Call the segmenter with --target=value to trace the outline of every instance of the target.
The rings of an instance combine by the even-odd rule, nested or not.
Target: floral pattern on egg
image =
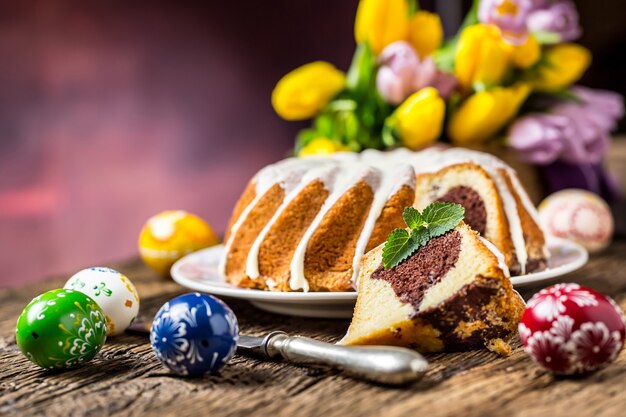
[[[230,308],[219,299],[205,294],[197,293],[189,293],[175,298],[164,304],[156,315],[152,324],[150,338],[152,347],[157,357],[165,366],[178,375],[187,376],[195,376],[216,372],[230,360],[235,353],[239,330],[236,317]]]
[[[114,269],[103,267],[93,267],[82,270],[71,277],[63,287],[82,292],[94,299],[105,313],[109,336],[121,334],[135,319],[139,310],[139,296],[132,282],[124,275]]]
[[[540,291],[529,301],[519,326],[519,334],[526,351],[538,364],[551,371],[560,374],[573,374],[590,372],[602,368],[614,360],[622,349],[626,332],[626,325],[623,312],[612,299],[578,284],[557,284]]]
[[[69,289],[57,289],[43,294],[32,300],[25,308],[18,320],[16,328],[16,340],[20,349],[29,360],[45,369],[63,369],[70,368],[91,360],[100,350],[105,343],[107,328],[103,311],[93,299],[83,293]]]

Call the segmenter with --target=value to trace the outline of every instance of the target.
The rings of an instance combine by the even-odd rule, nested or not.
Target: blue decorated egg
[[[152,347],[160,361],[168,368],[177,374],[185,376],[198,376],[208,373],[215,373],[229,361],[235,353],[239,331],[237,319],[232,310],[222,301],[212,296],[199,293],[189,293],[177,297],[165,303],[157,313],[152,324],[150,338]]]

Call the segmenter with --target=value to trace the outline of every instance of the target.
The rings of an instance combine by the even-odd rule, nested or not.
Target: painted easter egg
[[[199,217],[181,210],[163,212],[152,217],[146,222],[140,233],[138,244],[140,254],[145,264],[155,271],[162,275],[168,275],[171,267],[177,260],[189,253],[218,244],[219,240],[210,226]]]
[[[538,209],[541,224],[548,234],[577,242],[591,252],[595,252],[604,248],[610,243],[614,227],[614,221],[609,207],[606,202],[596,195],[588,191],[572,189],[557,192],[549,196],[540,204]]]
[[[121,334],[134,321],[138,314],[140,301],[136,289],[130,280],[123,274],[113,269],[104,267],[92,267],[80,271],[71,277],[66,283],[64,288],[80,291],[95,300],[105,313],[107,324],[107,335],[109,336]]]
[[[235,352],[239,333],[237,318],[229,307],[222,301],[212,296],[199,293],[188,293],[175,298],[164,304],[156,315],[152,324],[150,336],[151,345],[160,361],[168,368],[177,374],[185,376],[198,376],[208,373],[215,373],[230,360]]]
[[[574,374],[594,371],[607,365],[616,358],[623,346],[626,326],[622,310],[612,299],[578,284],[571,283],[555,285],[542,290],[530,299],[519,325],[519,334],[525,350],[533,360],[548,370],[560,374]]]
[[[16,328],[16,340],[20,349],[29,360],[43,368],[50,369],[66,369],[91,360],[100,350],[106,341],[106,322],[104,312],[92,298],[80,292],[69,289],[57,289],[45,293],[32,300],[25,308],[19,317]]]

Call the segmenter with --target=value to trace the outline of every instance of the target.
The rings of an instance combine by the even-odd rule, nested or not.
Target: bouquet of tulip
[[[381,149],[400,146],[419,149],[440,141],[459,146],[471,146],[492,143],[513,148],[522,160],[539,166],[582,166],[599,167],[608,148],[611,133],[624,113],[622,98],[618,94],[575,86],[591,62],[591,53],[584,47],[573,42],[581,33],[576,9],[571,0],[475,0],[472,8],[456,35],[445,41],[439,16],[420,9],[416,0],[360,0],[354,29],[357,46],[350,69],[345,74],[327,62],[314,62],[295,69],[278,82],[272,94],[272,104],[277,113],[286,120],[313,119],[311,127],[301,131],[296,140],[295,150],[298,155],[324,154],[340,151],[359,151],[366,148]]]

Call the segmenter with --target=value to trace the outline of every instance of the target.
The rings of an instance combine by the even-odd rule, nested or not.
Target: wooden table
[[[535,365],[516,342],[514,352],[509,358],[501,358],[485,350],[462,353],[429,355],[430,370],[422,381],[410,387],[390,388],[353,380],[334,370],[309,368],[261,361],[237,356],[219,374],[201,379],[184,379],[175,377],[162,367],[153,353],[146,337],[134,334],[111,338],[96,359],[80,368],[60,373],[43,372],[21,355],[14,341],[15,322],[23,307],[38,293],[62,286],[67,277],[59,277],[36,285],[0,292],[0,416],[27,415],[142,415],[257,416],[421,416],[425,417],[446,416],[464,417],[471,416],[626,416],[626,349],[609,368],[586,377],[558,378]],[[322,320],[287,317],[261,312],[245,302],[226,299],[238,316],[242,334],[260,335],[278,329],[331,341],[337,340],[346,330],[348,322],[344,320]],[[622,308],[626,308],[626,241],[618,241],[602,254],[593,258],[585,268],[562,279],[587,285],[615,298]],[[136,284],[142,299],[140,319],[149,321],[165,301],[186,291],[171,280],[159,278],[149,271],[137,259],[112,266],[127,274]],[[527,298],[539,289],[533,288],[521,292]]]

